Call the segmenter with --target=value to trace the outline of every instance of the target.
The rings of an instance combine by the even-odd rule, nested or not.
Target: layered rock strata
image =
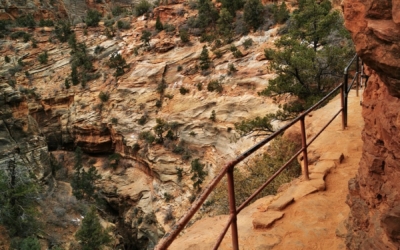
[[[348,249],[398,249],[400,245],[400,160],[400,136],[398,132],[400,125],[400,102],[398,98],[400,94],[400,48],[399,44],[400,36],[400,3],[396,1],[372,0],[362,1],[358,0],[354,1],[346,0],[343,4],[346,26],[350,32],[355,43],[357,53],[368,67],[366,72],[369,76],[368,83],[363,96],[363,115],[365,122],[365,127],[362,133],[364,143],[362,156],[357,176],[349,182],[349,193],[347,201],[351,209],[347,227],[348,231],[346,243]]]

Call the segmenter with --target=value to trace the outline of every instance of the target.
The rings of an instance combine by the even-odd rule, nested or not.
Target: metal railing
[[[302,174],[305,180],[309,180],[308,161],[308,157],[307,150],[310,145],[333,121],[342,112],[342,128],[347,127],[347,116],[348,94],[354,82],[356,82],[357,88],[357,97],[360,77],[359,66],[359,60],[356,55],[344,70],[344,82],[340,84],[314,105],[284,126],[243,153],[234,160],[226,164],[220,172],[208,185],[194,202],[186,214],[173,226],[171,231],[164,235],[158,244],[154,249],[161,250],[167,249],[178,235],[185,227],[193,216],[200,208],[210,194],[226,174],[227,176],[230,215],[213,249],[218,249],[229,227],[231,227],[232,241],[232,246],[234,250],[239,250],[237,219],[237,215],[270,183],[291,163],[302,153],[303,155]],[[297,122],[300,122],[300,126],[302,142],[302,147],[280,168],[261,186],[248,198],[240,205],[236,207],[234,184],[234,167],[256,151],[281,134]],[[338,110],[323,128],[307,143],[307,139],[305,125],[305,117],[323,103],[329,100],[340,88],[341,106]],[[349,88],[348,83],[349,70],[354,61],[356,61],[356,72]]]

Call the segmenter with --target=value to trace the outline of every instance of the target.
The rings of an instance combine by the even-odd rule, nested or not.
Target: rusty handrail
[[[232,235],[232,245],[234,250],[239,249],[237,223],[237,216],[240,212],[245,207],[277,176],[302,153],[304,165],[302,172],[304,179],[308,180],[308,162],[307,149],[310,145],[333,121],[342,112],[342,124],[343,130],[347,125],[347,102],[348,92],[347,88],[348,78],[348,70],[356,58],[357,64],[357,88],[358,86],[359,61],[356,55],[345,69],[345,81],[337,86],[318,102],[281,128],[266,138],[262,140],[230,162],[225,165],[217,176],[215,176],[194,202],[185,215],[172,227],[172,231],[166,234],[160,241],[155,248],[157,250],[163,250],[168,248],[173,241],[184,228],[193,216],[198,210],[226,173],[228,180],[228,187],[230,214],[229,218],[213,249],[217,249],[222,241],[229,227],[231,227]],[[235,166],[260,148],[298,122],[299,120],[301,124],[302,142],[302,148],[298,151],[260,187],[248,198],[240,205],[236,208],[235,200],[233,171]],[[306,116],[329,98],[336,93],[340,89],[341,98],[341,107],[321,130],[307,143],[306,138],[305,125],[304,121]]]

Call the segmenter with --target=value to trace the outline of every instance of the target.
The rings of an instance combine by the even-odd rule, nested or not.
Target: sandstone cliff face
[[[346,26],[351,32],[358,53],[369,68],[366,73],[370,76],[364,93],[363,108],[363,115],[365,122],[365,127],[362,133],[364,144],[358,175],[349,182],[349,195],[347,201],[351,209],[348,224],[348,233],[346,241],[348,249],[396,249],[400,247],[400,160],[400,137],[398,133],[400,117],[399,115],[400,105],[400,60],[399,56],[400,50],[399,44],[400,36],[400,17],[399,13],[400,3],[396,1],[354,1],[346,0],[343,5],[346,22]]]
[[[20,164],[29,165],[31,172],[35,174],[38,179],[41,179],[47,176],[50,172],[47,145],[44,137],[41,133],[37,123],[28,113],[26,101],[21,93],[15,90],[5,83],[0,83],[0,93],[3,93],[0,97],[0,168],[3,169],[7,168],[9,160],[20,162]]]

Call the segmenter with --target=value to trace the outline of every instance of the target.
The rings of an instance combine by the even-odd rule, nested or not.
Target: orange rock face
[[[398,249],[400,245],[400,150],[400,136],[397,130],[400,128],[400,117],[399,113],[400,107],[400,76],[400,2],[384,0],[345,0],[343,6],[346,26],[351,33],[358,54],[369,68],[366,72],[369,76],[368,85],[364,93],[363,108],[363,115],[365,122],[365,127],[362,134],[364,144],[362,156],[357,176],[349,182],[349,193],[347,201],[351,209],[347,226],[348,232],[346,239],[347,249]]]

